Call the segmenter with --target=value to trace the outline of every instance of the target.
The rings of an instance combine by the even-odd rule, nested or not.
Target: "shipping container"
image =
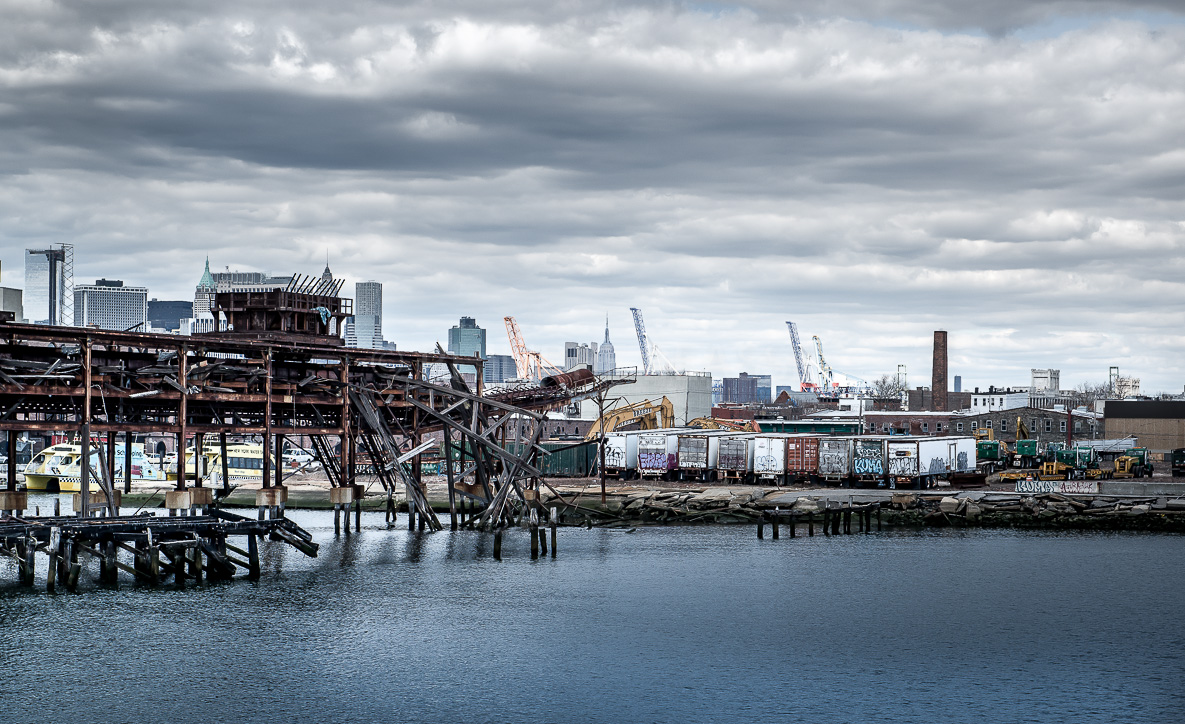
[[[748,483],[753,482],[754,451],[755,447],[756,435],[752,434],[732,435],[723,437],[720,441],[717,469],[719,477],[723,479],[734,479],[741,482]]]
[[[753,464],[753,472],[756,480],[774,480],[780,484],[786,481],[786,434],[762,434],[754,437]]]
[[[678,477],[683,480],[698,479],[708,481],[716,478],[716,468],[718,460],[720,442],[725,436],[735,435],[734,431],[700,431],[696,432],[685,432],[678,435],[677,452],[677,463]]]
[[[638,474],[643,477],[656,477],[669,480],[677,466],[678,434],[664,430],[654,430],[638,435]]]
[[[605,474],[609,476],[615,476],[622,480],[630,479],[636,476],[638,461],[638,443],[639,431],[631,432],[611,432],[605,435]]]
[[[539,447],[548,452],[537,454],[534,465],[541,470],[546,477],[586,477],[595,473],[598,460],[598,449],[595,441],[582,442],[578,440],[551,440],[539,442]],[[508,442],[505,448],[518,455],[522,455],[526,447],[524,442]],[[460,472],[455,462],[454,469]]]
[[[851,455],[852,439],[847,437],[827,437],[821,439],[819,445],[819,453],[818,474],[820,478],[830,481],[846,481],[852,475],[851,464]]]
[[[813,435],[792,435],[786,439],[786,471],[787,477],[795,482],[816,481],[818,475],[819,449],[820,437]]]
[[[886,471],[886,460],[889,438],[884,436],[867,437],[855,438],[852,442],[852,476],[858,486],[866,486],[879,487],[887,484]]]

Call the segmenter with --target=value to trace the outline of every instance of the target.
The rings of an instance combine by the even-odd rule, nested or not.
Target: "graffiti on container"
[[[947,472],[947,468],[945,459],[941,457],[935,457],[931,459],[927,472],[931,474],[941,474]]]
[[[754,468],[755,470],[764,472],[769,471],[777,471],[779,466],[779,461],[775,456],[769,455],[755,456]]]
[[[854,461],[854,471],[856,474],[871,475],[880,475],[884,473],[882,460],[878,458],[856,458]]]
[[[605,451],[605,463],[606,467],[619,468],[624,468],[626,463],[625,456],[625,450],[621,448],[608,447]]]
[[[894,457],[889,459],[889,473],[893,475],[913,475],[916,471],[916,467],[911,457]]]
[[[638,467],[648,470],[663,470],[667,469],[667,453],[638,453]]]
[[[965,451],[957,453],[957,471],[965,471],[969,469],[968,464],[969,464],[967,452]]]
[[[821,474],[841,474],[845,472],[846,462],[845,456],[841,453],[829,452],[825,452],[820,455],[819,466],[819,470]]]
[[[1097,481],[1071,480],[1062,481],[1018,480],[1016,484],[1016,492],[1033,494],[1040,493],[1072,493],[1095,494],[1099,492]]]

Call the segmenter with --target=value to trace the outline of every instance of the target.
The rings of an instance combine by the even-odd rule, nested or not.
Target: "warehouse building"
[[[1185,448],[1185,401],[1148,400],[1144,401],[1108,400],[1105,406],[1105,423],[1109,435],[1116,438],[1132,436],[1138,439],[1138,445],[1154,451],[1165,452],[1178,448]]]

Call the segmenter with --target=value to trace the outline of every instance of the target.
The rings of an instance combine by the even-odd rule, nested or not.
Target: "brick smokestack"
[[[948,411],[948,367],[947,356],[948,352],[946,331],[934,331],[932,374],[932,411]]]

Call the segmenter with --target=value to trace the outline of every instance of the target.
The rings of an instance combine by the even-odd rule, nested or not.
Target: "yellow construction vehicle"
[[[637,422],[640,429],[646,430],[670,427],[674,427],[674,411],[672,402],[665,396],[657,403],[647,400],[615,408],[607,412],[593,423],[585,437],[586,441],[597,439],[603,432],[608,433],[621,426]]]
[[[761,433],[760,427],[756,420],[741,420],[721,418],[705,417],[700,417],[692,420],[687,423],[688,427],[703,429],[718,430],[731,430],[739,432],[748,432]]]

